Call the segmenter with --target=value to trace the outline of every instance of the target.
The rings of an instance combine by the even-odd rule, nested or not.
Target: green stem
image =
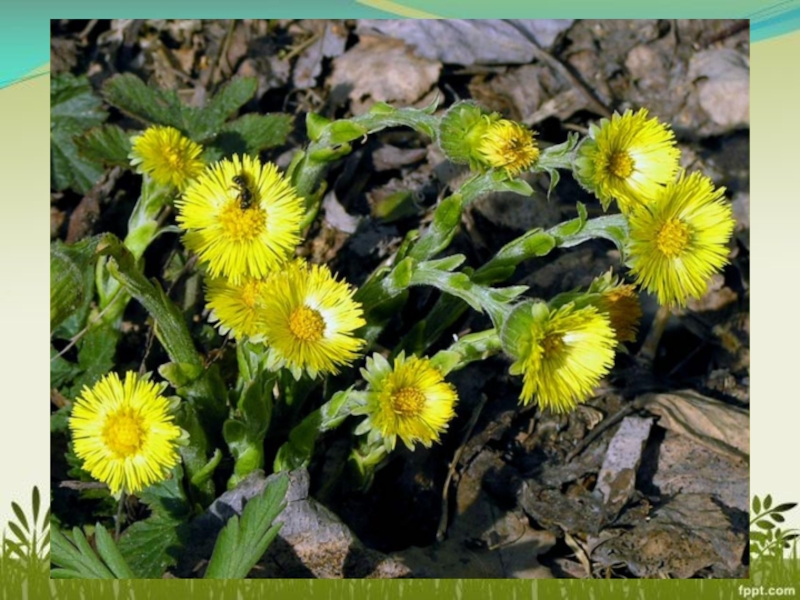
[[[141,195],[132,212],[128,222],[128,232],[122,244],[130,251],[136,263],[140,262],[145,251],[160,232],[159,216],[171,199],[175,188],[158,184],[146,174],[143,178]],[[100,260],[97,265],[96,279],[100,311],[103,315],[102,323],[115,324],[120,320],[131,298],[129,294],[121,292],[121,283],[109,273],[106,261]]]
[[[309,226],[317,214],[324,190],[319,188],[319,184],[330,164],[350,153],[352,149],[351,142],[390,127],[406,126],[426,135],[435,141],[438,134],[439,118],[432,115],[435,105],[422,110],[410,108],[394,108],[384,103],[378,103],[367,113],[348,119],[329,121],[317,115],[310,114],[307,120],[307,129],[311,142],[305,152],[298,154],[289,170],[291,180],[299,195],[306,200],[306,215],[303,222],[302,228]]]

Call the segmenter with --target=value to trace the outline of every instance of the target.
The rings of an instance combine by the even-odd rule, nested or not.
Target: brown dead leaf
[[[335,102],[348,97],[351,101],[353,114],[362,114],[375,102],[383,101],[403,105],[412,104],[423,97],[438,80],[442,67],[440,62],[421,58],[413,53],[402,41],[392,39],[367,36],[362,36],[358,44],[333,61],[333,72],[328,82],[331,88],[331,94]]]
[[[671,496],[680,492],[709,494],[717,498],[726,505],[744,511],[748,511],[749,501],[749,470],[747,465],[710,450],[690,438],[668,431],[659,447],[656,470],[651,481],[664,496]]]
[[[734,577],[741,565],[741,559],[746,543],[745,531],[732,529],[728,517],[710,496],[702,494],[680,494],[653,513],[652,519],[611,538],[609,532],[595,540],[590,540],[592,560],[604,567],[626,565],[635,576],[642,577],[670,576],[680,578],[688,578],[708,567],[714,567],[723,576]]]
[[[653,418],[625,417],[610,443],[603,465],[598,476],[597,489],[602,493],[605,500],[607,516],[612,518],[622,509],[634,492],[637,471],[640,463],[644,446],[649,436],[653,422]]]
[[[691,389],[670,393],[647,394],[641,400],[648,411],[657,414],[660,418],[659,425],[682,435],[687,436],[711,450],[742,461],[749,462],[749,415],[747,411],[702,395]]]

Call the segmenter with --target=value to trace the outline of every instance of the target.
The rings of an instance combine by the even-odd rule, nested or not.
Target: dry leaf
[[[660,416],[659,425],[691,438],[714,451],[749,462],[749,415],[747,411],[702,395],[691,389],[672,393],[649,394],[640,399],[647,410]]]
[[[441,63],[416,56],[402,41],[392,39],[362,36],[358,44],[333,61],[333,72],[329,81],[332,99],[340,101],[347,96],[352,102],[352,109],[355,114],[363,113],[374,102],[382,101],[406,105],[412,104],[424,96],[438,80],[442,67]]]

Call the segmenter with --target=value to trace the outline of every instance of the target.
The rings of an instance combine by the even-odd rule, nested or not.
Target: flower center
[[[414,416],[419,414],[424,406],[426,399],[425,395],[421,391],[415,387],[406,387],[399,390],[392,395],[391,401],[393,412],[398,415],[403,416]]]
[[[665,223],[658,232],[656,238],[656,243],[658,248],[662,254],[669,258],[673,258],[679,255],[684,251],[688,244],[690,239],[690,231],[687,225],[677,219],[672,218]]]
[[[126,458],[137,454],[143,445],[146,436],[141,417],[131,409],[123,409],[109,416],[103,431],[103,438],[106,445],[114,454],[121,458]]]
[[[221,210],[219,216],[219,221],[224,234],[232,241],[249,241],[257,238],[263,233],[266,228],[267,215],[262,209],[252,207],[247,210],[242,210],[238,201],[228,202]]]
[[[545,356],[550,357],[557,355],[564,349],[565,345],[563,335],[551,333],[546,335],[541,344]]]
[[[306,342],[312,342],[317,341],[322,338],[325,328],[325,322],[322,316],[318,311],[305,306],[303,306],[293,311],[289,319],[289,328],[296,338]]]
[[[634,161],[627,152],[622,151],[613,153],[609,160],[609,171],[615,176],[624,179],[628,177],[632,174],[634,166]]]
[[[172,170],[183,170],[183,156],[179,148],[169,145],[163,149],[163,158]]]
[[[262,282],[254,279],[246,282],[242,287],[241,294],[242,301],[247,307],[251,309],[255,308],[260,298],[260,294],[262,286]]]

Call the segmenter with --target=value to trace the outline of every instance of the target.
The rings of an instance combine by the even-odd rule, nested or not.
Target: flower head
[[[710,179],[697,172],[687,176],[683,173],[680,178],[657,192],[648,204],[637,209],[629,218],[630,237],[629,264],[638,284],[658,297],[660,304],[684,306],[689,297],[699,298],[706,294],[709,279],[727,263],[728,245],[734,226],[731,205],[723,200],[725,188],[715,189]]]
[[[588,291],[591,304],[597,307],[599,311],[607,316],[614,331],[617,342],[634,342],[642,315],[642,311],[638,293],[634,285],[623,283],[609,271],[593,281]]]
[[[432,365],[429,359],[412,356],[407,359],[402,351],[395,359],[392,367],[382,355],[376,354],[366,360],[366,369],[361,370],[363,376],[368,383],[365,406],[352,410],[353,415],[364,414],[368,416],[356,429],[357,435],[369,431],[372,438],[382,439],[387,450],[394,450],[398,436],[408,448],[413,450],[415,442],[427,447],[438,441],[440,434],[447,429],[449,421],[455,416],[454,407],[458,399],[455,388],[444,380],[442,373]]]
[[[513,311],[506,324],[503,332],[504,346],[511,349],[516,360],[509,371],[513,374],[523,374],[523,388],[520,398],[527,405],[533,398],[543,408],[548,408],[556,412],[568,412],[589,398],[602,377],[607,374],[613,365],[616,342],[609,319],[593,306],[577,308],[571,303],[552,310],[542,302],[532,305],[522,305]]]
[[[243,278],[239,284],[233,284],[226,279],[221,277],[211,279],[207,282],[206,299],[206,305],[210,312],[209,320],[215,323],[220,333],[224,335],[231,333],[236,339],[249,338],[253,341],[259,341],[263,336],[262,323],[264,304],[264,293],[267,287],[267,280],[248,277]]]
[[[337,281],[326,266],[309,265],[302,261],[297,260],[290,263],[280,272],[273,275],[267,282],[263,296],[263,326],[270,349],[270,366],[274,368],[286,365],[298,380],[304,370],[313,378],[319,373],[338,373],[338,366],[352,362],[363,345],[364,341],[353,336],[353,332],[365,324],[361,305],[353,299],[354,289],[345,282]]]
[[[441,121],[439,141],[441,147],[448,159],[457,164],[469,164],[472,170],[503,169],[508,176],[513,177],[528,169],[539,159],[540,151],[534,140],[534,133],[519,123],[502,118],[499,113],[487,113],[474,101],[459,101],[447,110]]]
[[[158,385],[138,376],[133,372],[128,372],[123,383],[115,373],[105,376],[91,388],[85,387],[74,405],[69,423],[76,455],[84,461],[83,468],[100,481],[107,483],[114,496],[121,492],[135,493],[168,477],[170,470],[180,461],[176,446],[182,443],[186,435],[173,421],[172,411],[176,403],[161,395],[166,384]]]
[[[212,277],[225,276],[235,285],[246,277],[262,278],[288,260],[290,254],[301,239],[299,229],[304,211],[303,202],[291,185],[270,162],[264,165],[256,158],[234,156],[231,160],[225,159],[210,167],[188,187],[182,197],[175,202],[179,212],[177,219],[179,226],[186,231],[184,242],[187,248],[196,252],[201,260],[208,263],[208,270]]]
[[[477,152],[481,158],[483,163],[492,168],[505,170],[508,175],[513,177],[530,168],[539,157],[540,152],[534,140],[533,132],[518,123],[504,119],[500,119],[489,122],[477,146]]]
[[[198,144],[185,137],[174,127],[152,126],[133,138],[132,150],[130,155],[131,163],[140,173],[150,175],[157,184],[164,185],[171,185],[182,190],[190,181],[199,176],[205,166],[200,157],[203,148]]]
[[[658,187],[671,181],[677,172],[680,153],[675,146],[674,133],[656,118],[648,119],[648,110],[642,109],[635,113],[629,110],[622,115],[615,113],[610,120],[604,119],[597,125],[591,125],[589,135],[579,147],[574,169],[577,179],[584,187],[597,196],[606,210],[613,199],[617,199],[621,212],[627,214],[656,192]]]

